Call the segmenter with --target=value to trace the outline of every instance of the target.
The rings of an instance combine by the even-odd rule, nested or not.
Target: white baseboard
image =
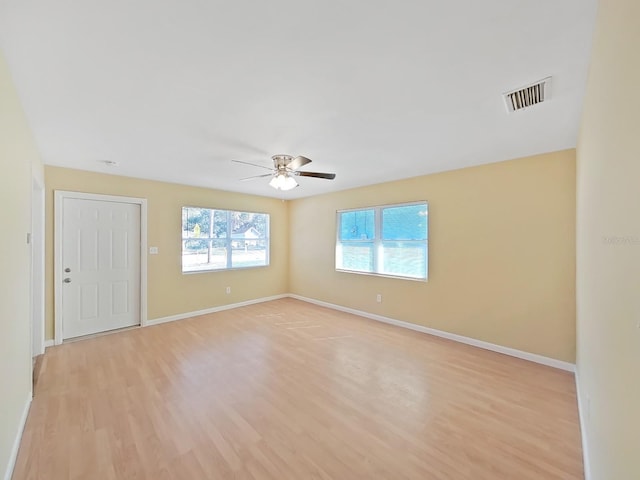
[[[45,340],[44,345],[45,349],[49,347],[51,347],[55,345],[55,341],[52,339],[48,340]]]
[[[575,365],[571,363],[499,345],[431,328],[424,326],[358,310],[305,297],[290,293],[289,297],[310,303],[356,315],[389,324],[436,336],[499,353],[530,361],[536,363],[572,372],[575,372]]]
[[[4,476],[4,480],[11,480],[13,473],[23,433],[26,423],[32,399],[32,392],[30,392],[24,406],[23,411],[13,444],[8,463]]]
[[[189,318],[241,307],[275,300],[288,297],[288,294],[283,294],[272,296],[259,298],[237,303],[213,307],[207,309],[173,315],[171,316],[163,317],[146,321],[143,326],[150,326]]]
[[[586,401],[582,396],[582,392],[580,386],[579,372],[576,368],[575,378],[576,384],[576,393],[578,406],[578,410],[581,434],[583,456],[584,476],[584,480],[591,480],[592,476],[591,475],[589,450],[588,445],[588,437],[586,425],[586,407],[587,409]]]

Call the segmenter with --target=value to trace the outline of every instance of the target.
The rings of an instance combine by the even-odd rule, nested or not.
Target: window
[[[371,207],[362,209],[337,211],[336,270],[426,280],[427,276],[428,254],[428,206],[425,201],[405,204]]]
[[[233,211],[192,207],[182,207],[182,272],[191,272],[243,268],[269,265],[269,215],[262,213],[239,212]]]

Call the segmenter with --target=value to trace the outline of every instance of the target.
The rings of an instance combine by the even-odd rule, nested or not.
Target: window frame
[[[270,228],[271,215],[266,212],[260,212],[245,210],[235,210],[211,207],[205,207],[193,205],[183,205],[181,209],[181,233],[180,237],[181,243],[181,273],[186,275],[202,273],[217,272],[223,272],[233,270],[240,270],[256,268],[264,268],[270,266],[270,247],[271,245]],[[233,213],[242,213],[266,216],[266,229],[265,236],[257,238],[254,240],[266,242],[265,249],[265,263],[260,265],[234,266],[228,266],[233,264],[233,250],[232,246],[233,242],[239,240],[232,237],[232,224],[231,219]],[[220,238],[211,236],[201,237],[184,237],[185,227],[183,221],[185,209],[195,209],[206,210],[216,212],[225,212],[227,225],[226,236]],[[213,242],[225,242],[226,262],[227,266],[222,268],[213,268],[208,265],[207,268],[200,268],[192,270],[185,270],[184,260],[185,242],[186,241],[196,239],[205,240],[209,244],[208,248],[213,248]]]
[[[427,282],[429,277],[429,202],[426,200],[413,201],[394,204],[385,204],[338,210],[336,212],[336,227],[335,260],[334,264],[336,272],[375,276],[380,277],[401,279],[422,282]],[[390,208],[406,207],[416,205],[424,205],[427,211],[426,218],[426,240],[386,240],[382,238],[383,227],[382,222],[384,210]],[[384,242],[395,242],[394,241],[425,245],[425,277],[419,277],[404,275],[384,273],[380,271],[381,265],[380,259],[383,258]],[[343,213],[363,211],[374,210],[374,239],[369,239],[341,240],[341,225],[340,220]],[[372,271],[356,270],[338,267],[339,258],[338,253],[342,245],[358,245],[356,244],[373,243],[373,252]]]

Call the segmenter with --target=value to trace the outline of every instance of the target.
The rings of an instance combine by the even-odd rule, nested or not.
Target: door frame
[[[44,353],[45,349],[45,229],[45,187],[43,179],[34,174],[32,178],[31,231],[30,241],[31,247],[31,285],[30,289],[31,301],[31,348],[32,358]]]
[[[56,190],[54,194],[54,342],[57,346],[63,343],[62,284],[63,277],[62,266],[62,239],[63,203],[65,199],[74,199],[126,203],[140,205],[140,326],[146,326],[147,318],[147,199],[143,198],[98,194]]]

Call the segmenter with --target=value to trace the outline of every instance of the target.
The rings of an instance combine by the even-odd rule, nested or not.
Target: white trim
[[[45,340],[44,345],[45,349],[49,347],[51,347],[55,345],[55,341],[52,339],[48,339],[50,340]]]
[[[4,480],[11,480],[17,458],[19,448],[26,423],[32,400],[32,392],[30,392],[24,406],[18,429],[8,461],[7,467],[4,476]]]
[[[293,294],[289,294],[289,297],[310,303],[356,315],[389,324],[432,335],[488,350],[567,371],[575,372],[575,365],[571,363],[499,345],[460,335],[439,330],[420,325],[391,318],[330,303]]]
[[[218,306],[202,310],[178,314],[170,316],[149,320],[146,322],[145,326],[150,326],[199,316],[237,308],[254,304],[276,300],[289,297],[289,294],[281,294],[279,295],[269,296],[237,303]]]
[[[147,199],[141,199],[140,208],[140,283],[140,326],[145,326],[147,322],[148,309],[147,302],[147,278],[148,260],[147,235],[148,221],[147,216],[148,214]]]
[[[592,478],[591,474],[588,436],[586,425],[586,400],[583,400],[580,386],[579,373],[576,368],[575,378],[576,386],[576,392],[578,408],[580,426],[582,446],[583,457],[584,479],[589,480]]]
[[[65,198],[69,198],[135,204],[140,205],[140,326],[147,325],[147,220],[147,199],[141,198],[56,190],[54,194],[54,344],[58,345],[63,342],[62,319],[62,275],[62,218],[63,214],[62,203]]]
[[[31,234],[30,241],[31,259],[30,282],[30,304],[31,350],[31,357],[43,354],[45,349],[45,240],[45,186],[39,175],[32,171],[31,214]]]

